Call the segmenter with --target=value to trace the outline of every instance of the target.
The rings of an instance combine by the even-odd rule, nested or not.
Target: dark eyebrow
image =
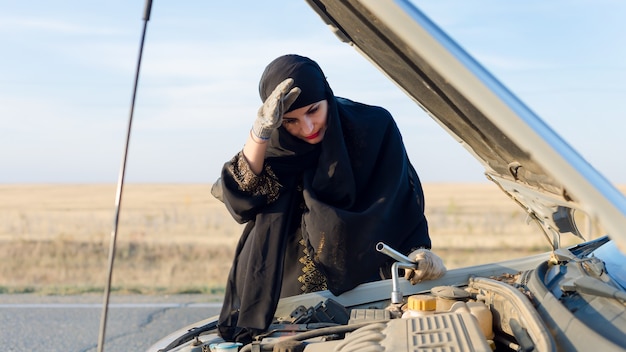
[[[307,113],[314,109],[319,108],[320,103],[319,102],[317,103],[312,105],[307,111]]]

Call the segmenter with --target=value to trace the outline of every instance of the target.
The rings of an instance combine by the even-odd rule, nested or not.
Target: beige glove
[[[428,249],[417,249],[409,254],[408,257],[412,262],[417,263],[417,269],[405,269],[405,279],[409,280],[414,285],[424,280],[432,280],[440,278],[445,274],[447,270],[443,263],[442,259]]]
[[[262,106],[258,110],[257,118],[253,124],[252,131],[257,138],[264,140],[269,139],[273,131],[281,125],[282,121],[283,115],[298,97],[301,91],[298,87],[291,88],[294,82],[293,78],[288,78],[280,83],[267,98]]]

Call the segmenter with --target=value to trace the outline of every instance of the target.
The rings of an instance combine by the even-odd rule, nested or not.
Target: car
[[[549,252],[522,258],[450,270],[442,278],[411,285],[394,271],[392,279],[363,284],[339,296],[324,291],[283,298],[276,309],[274,323],[250,345],[224,342],[216,332],[217,316],[186,326],[155,343],[149,351],[335,351],[617,351],[626,350],[626,197],[587,162],[532,111],[408,0],[307,0],[309,5],[343,42],[354,47],[410,97],[481,163],[485,176],[525,211],[529,219],[539,225],[537,235],[545,237],[553,248]],[[381,242],[375,249],[397,260],[396,269],[411,264],[406,257]],[[562,246],[562,236],[578,236],[579,244]],[[590,236],[588,223],[604,232],[602,236]]]

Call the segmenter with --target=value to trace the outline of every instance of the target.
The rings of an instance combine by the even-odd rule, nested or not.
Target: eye
[[[283,121],[281,122],[285,125],[294,124],[297,122],[297,119],[289,118],[284,118],[283,116]]]

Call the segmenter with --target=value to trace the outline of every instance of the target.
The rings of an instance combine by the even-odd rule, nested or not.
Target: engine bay
[[[584,345],[587,337],[593,335],[593,344],[609,350],[619,350],[626,325],[626,311],[623,288],[613,283],[607,273],[602,259],[593,255],[595,250],[609,244],[606,238],[549,254],[530,269],[493,275],[485,275],[490,269],[475,267],[476,275],[470,274],[462,285],[438,285],[426,290],[405,295],[400,292],[397,277],[375,284],[391,286],[390,298],[365,302],[348,306],[338,302],[342,297],[329,297],[307,306],[287,302],[291,309],[290,314],[281,314],[280,309],[268,330],[261,334],[250,344],[227,342],[217,335],[215,322],[189,330],[186,338],[159,351],[276,351],[311,352],[334,351],[338,352],[375,351],[555,351],[565,346]],[[583,322],[593,315],[594,326],[587,326]],[[622,327],[607,332],[607,326]],[[578,333],[567,331],[569,326]]]
[[[388,300],[348,309],[330,298],[311,307],[297,306],[289,317],[277,318],[267,331],[250,344],[245,346],[224,341],[213,332],[198,336],[187,346],[179,351],[218,351],[229,346],[245,351],[335,351],[339,352],[364,351],[509,351],[526,350],[531,346],[544,350],[549,350],[550,345],[537,347],[536,340],[543,344],[552,341],[537,314],[527,314],[535,311],[527,297],[514,286],[523,275],[507,275],[497,278],[473,278],[467,287],[447,286],[437,286],[425,293],[407,296],[404,303],[392,303]]]

